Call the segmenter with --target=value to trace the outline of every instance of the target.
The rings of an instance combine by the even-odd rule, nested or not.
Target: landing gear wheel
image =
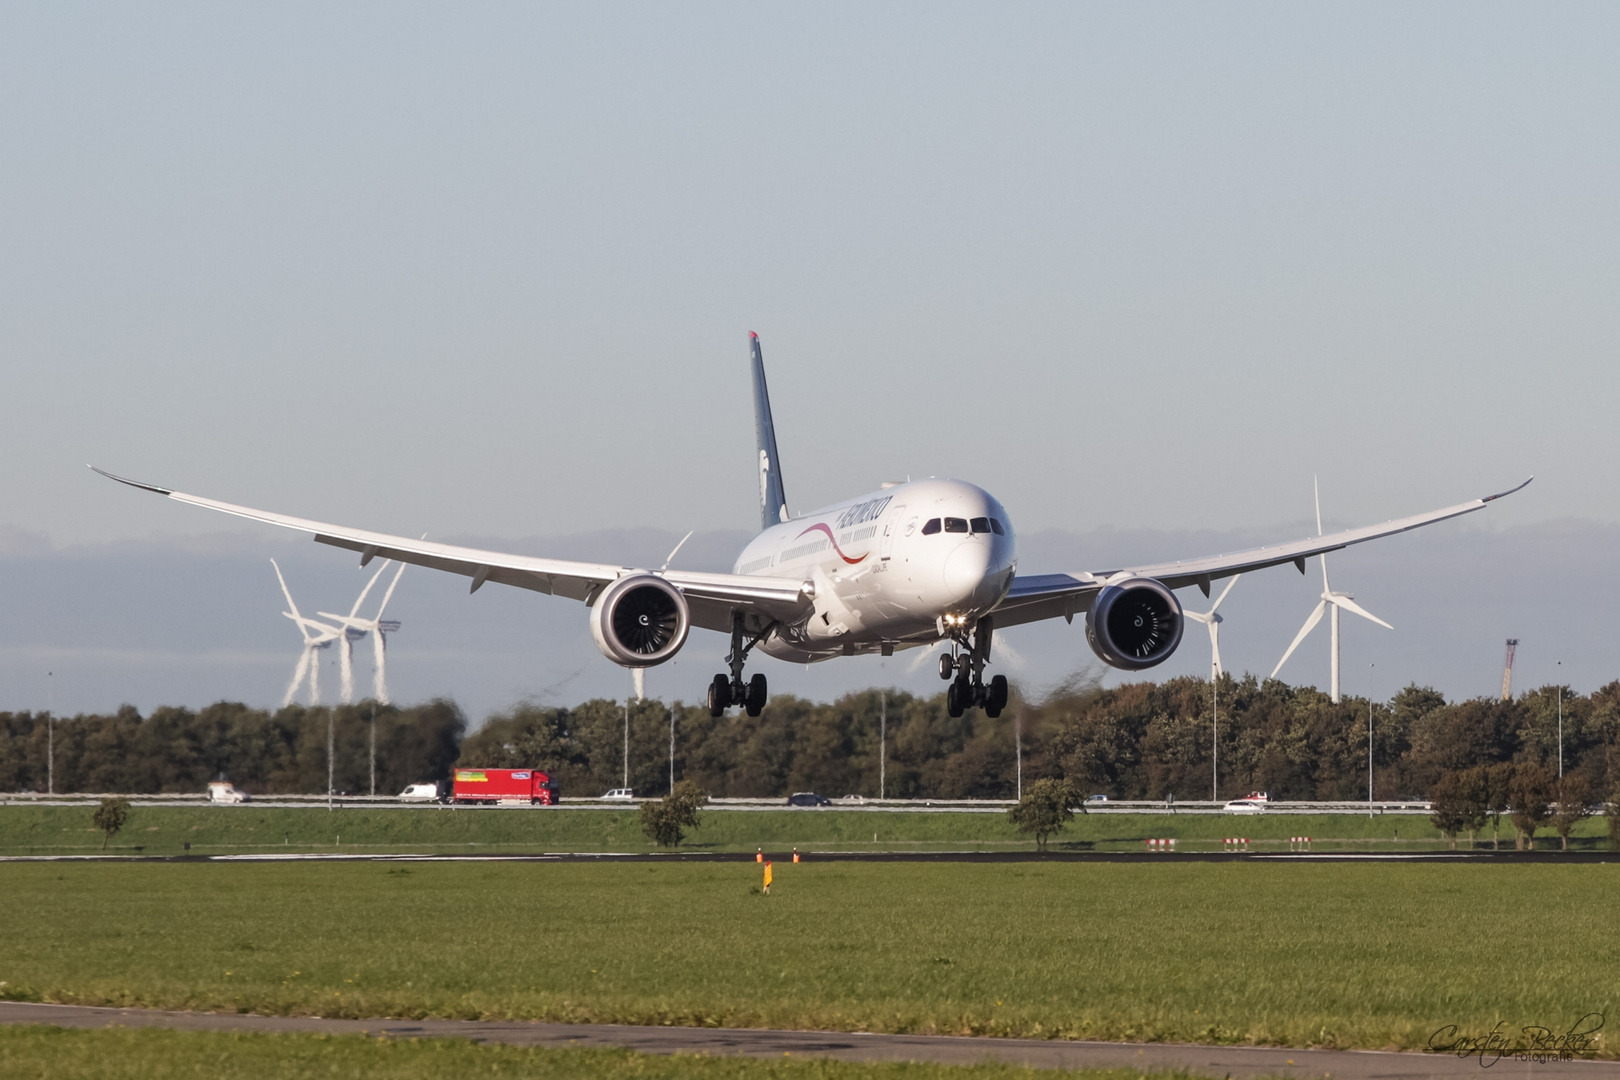
[[[767,680],[764,674],[755,674],[749,681],[744,706],[748,717],[759,717],[767,699]]]
[[[1004,675],[995,675],[987,688],[986,698],[984,705],[986,716],[993,719],[998,718],[1008,702],[1009,692],[1008,681]]]
[[[967,706],[967,687],[959,682],[953,682],[947,689],[946,701],[948,715],[952,718],[959,718],[963,716]]]
[[[729,677],[722,674],[717,674],[710,685],[708,693],[708,706],[711,717],[719,718],[732,703]]]
[[[950,680],[954,674],[955,668],[955,660],[948,654],[942,654],[939,659],[939,672],[942,680]]]

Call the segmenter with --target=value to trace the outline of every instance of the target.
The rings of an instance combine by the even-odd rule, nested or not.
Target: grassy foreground
[[[635,811],[568,809],[487,809],[465,808],[350,809],[249,807],[136,807],[108,851],[125,854],[173,855],[189,849],[198,854],[256,851],[651,851]],[[700,829],[690,833],[682,849],[709,851],[787,850],[990,849],[1033,847],[1033,842],[1009,826],[1004,813],[785,811],[705,811]],[[1105,850],[1140,849],[1146,837],[1174,837],[1188,850],[1220,849],[1222,838],[1235,835],[1286,849],[1289,836],[1306,835],[1321,843],[1434,848],[1443,842],[1426,817],[1405,815],[1184,815],[1080,814],[1052,841],[1058,849]],[[103,836],[91,824],[93,806],[0,806],[0,854],[100,852]],[[1588,849],[1606,846],[1604,821],[1582,821],[1572,845]],[[1542,832],[1538,847],[1557,847],[1557,836]],[[1510,825],[1503,840],[1512,847]]]
[[[0,995],[21,1000],[364,1017],[509,1018],[1362,1047],[1419,1047],[1439,1026],[1568,1025],[1589,1011],[1617,1015],[1620,947],[1612,919],[1620,865],[1203,864],[855,864],[778,862],[772,896],[761,896],[754,864],[2,864],[0,876],[9,932],[0,937]]]
[[[916,1064],[855,1064],[836,1061],[643,1055],[626,1051],[483,1046],[457,1039],[379,1040],[361,1036],[275,1035],[119,1029],[79,1030],[36,1026],[0,1027],[0,1076],[68,1080],[213,1080],[234,1076],[259,1080],[302,1080],[321,1077],[386,1077],[396,1080],[461,1080],[468,1076],[546,1080],[719,1080],[764,1077],[773,1080],[1038,1080],[1052,1076],[1091,1080],[1173,1080],[1188,1074],[1117,1070],[1051,1071],[1001,1065],[962,1067]]]

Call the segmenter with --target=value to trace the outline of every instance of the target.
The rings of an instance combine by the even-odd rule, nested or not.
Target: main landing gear
[[[767,680],[764,674],[757,673],[745,682],[743,678],[743,670],[748,653],[776,627],[774,621],[746,642],[743,615],[734,611],[732,623],[732,644],[727,659],[731,674],[715,674],[708,691],[708,706],[711,717],[719,717],[731,706],[740,705],[750,717],[759,717],[767,698]]]
[[[953,638],[952,651],[939,657],[939,670],[942,680],[952,680],[947,692],[947,712],[953,718],[960,718],[969,707],[982,707],[989,718],[998,718],[1008,702],[1009,689],[1006,677],[1002,675],[993,676],[987,685],[983,679],[983,669],[989,659],[993,628],[992,619],[987,617],[979,619],[970,638],[965,633]]]

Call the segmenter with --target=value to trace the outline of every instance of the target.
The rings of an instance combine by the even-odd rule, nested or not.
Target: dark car
[[[791,794],[787,800],[787,805],[795,807],[806,807],[815,808],[831,805],[831,800],[818,794],[810,792]]]

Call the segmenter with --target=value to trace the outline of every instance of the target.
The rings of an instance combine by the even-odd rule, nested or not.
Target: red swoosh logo
[[[850,558],[842,552],[830,528],[825,523],[819,523],[804,530],[795,539],[800,538],[812,532],[819,531],[826,534],[833,549],[845,563],[853,565],[859,563],[869,556],[870,552],[855,559]]]

